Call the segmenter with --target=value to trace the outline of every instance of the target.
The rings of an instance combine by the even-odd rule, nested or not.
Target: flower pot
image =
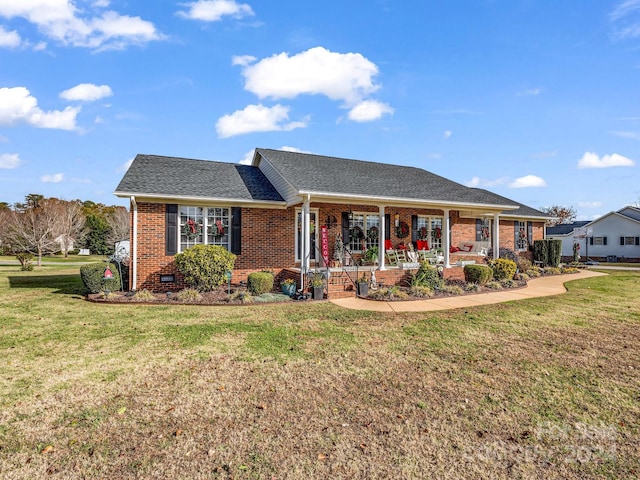
[[[366,297],[368,296],[368,292],[369,286],[367,282],[359,282],[357,283],[358,295],[362,297]]]
[[[323,300],[324,296],[324,287],[312,287],[313,297],[314,300]]]
[[[291,297],[295,296],[296,288],[296,284],[282,284],[281,287],[283,293]]]

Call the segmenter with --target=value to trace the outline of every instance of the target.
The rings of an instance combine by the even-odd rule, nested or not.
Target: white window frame
[[[594,236],[593,239],[593,245],[603,246],[604,244],[604,236]]]
[[[357,226],[362,229],[364,236],[364,240],[355,239],[351,239],[347,247],[352,253],[362,253],[366,249],[379,246],[380,215],[378,213],[368,212],[351,212],[349,220],[349,230]],[[371,238],[368,236],[369,230],[374,227],[378,229],[378,234]]]
[[[231,246],[231,206],[222,206],[206,207],[194,205],[179,205],[178,252],[182,252],[188,248],[193,246],[202,244],[207,245],[219,245],[224,247],[229,251]],[[201,230],[200,235],[193,239],[189,239],[187,235],[183,234],[186,224],[189,219],[194,220]],[[218,231],[217,221],[220,221],[225,230],[224,234],[220,236],[213,234]]]
[[[518,236],[514,243],[514,250],[519,252],[528,250],[529,243],[528,234],[527,227],[528,229],[527,221],[521,220],[516,220],[517,226]],[[520,234],[523,230],[525,234],[523,238]]]
[[[417,215],[417,230],[420,231],[422,227],[427,227],[428,231],[428,244],[430,249],[441,249],[443,248],[442,244],[444,235],[443,227],[444,223],[444,217],[440,216],[433,216]],[[441,236],[438,240],[435,235],[435,229],[439,227],[441,232]]]
[[[635,246],[636,244],[636,237],[634,236],[624,236],[624,246]]]
[[[295,215],[295,233],[296,237],[294,238],[295,250],[295,262],[301,262],[301,255],[298,237],[301,227],[301,223],[300,219],[302,211],[302,208],[296,208]],[[310,236],[312,241],[315,246],[319,246],[319,209],[315,208],[309,210],[311,219],[315,214],[315,223],[313,226],[313,231]],[[314,247],[310,252],[310,261],[314,263],[317,259],[315,258],[316,252]]]

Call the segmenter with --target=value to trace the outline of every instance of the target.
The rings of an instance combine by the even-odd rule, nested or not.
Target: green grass
[[[330,303],[302,302],[242,306],[108,305],[85,302],[77,266],[60,264],[22,273],[16,266],[0,267],[0,478],[41,478],[55,474],[65,478],[377,478],[635,478],[640,470],[637,452],[640,448],[640,307],[638,271],[610,271],[607,276],[569,282],[564,295],[437,313],[385,314],[344,310]]]

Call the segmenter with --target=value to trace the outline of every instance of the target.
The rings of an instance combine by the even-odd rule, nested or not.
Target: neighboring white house
[[[640,208],[628,206],[615,212],[611,212],[590,222],[575,222],[571,224],[563,224],[553,227],[547,227],[546,233],[548,238],[558,239],[562,240],[562,257],[569,257],[573,256],[573,245],[577,242],[580,246],[580,253],[582,260],[591,259],[601,261],[640,261]]]

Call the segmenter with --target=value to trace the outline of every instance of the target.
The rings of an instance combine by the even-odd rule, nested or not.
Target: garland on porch
[[[404,238],[408,236],[410,232],[410,230],[409,225],[405,222],[400,221],[397,227],[396,228],[396,237],[399,238]]]
[[[186,239],[192,240],[196,238],[201,235],[202,231],[202,226],[194,221],[193,219],[188,219],[186,223],[182,226],[182,234],[188,238]]]

